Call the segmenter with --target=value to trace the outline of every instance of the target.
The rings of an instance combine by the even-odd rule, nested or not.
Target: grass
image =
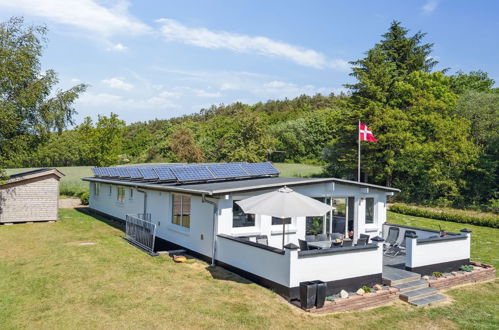
[[[375,329],[422,329],[445,328],[493,329],[499,327],[499,285],[497,281],[459,288],[448,292],[455,303],[431,308],[418,309],[401,302],[371,310],[322,316],[312,316],[292,306],[270,291],[247,281],[219,267],[211,268],[206,263],[193,259],[186,264],[176,264],[166,257],[151,257],[122,240],[123,233],[105,222],[74,210],[60,210],[61,221],[54,223],[25,224],[0,227],[0,319],[0,329],[39,329],[150,328],[272,328],[319,329],[363,327]],[[482,248],[480,244],[473,244],[473,259],[497,264],[498,253],[497,244],[498,229],[474,227],[473,241],[490,244],[490,248]],[[442,222],[393,214],[389,214],[389,221],[406,224],[416,224],[433,228]],[[452,227],[460,224],[444,224],[447,230],[456,230]],[[83,241],[96,244],[82,245]]]
[[[60,194],[66,196],[78,196],[80,192],[88,191],[88,183],[81,180],[82,177],[92,176],[93,175],[91,171],[92,166],[77,166],[75,167],[57,167],[58,170],[62,172],[66,176],[61,180],[60,187]],[[315,175],[321,173],[322,169],[321,166],[297,164],[279,163],[274,163],[281,173],[281,176],[286,177],[305,177]],[[35,168],[15,168],[6,170],[7,174],[13,174],[34,169]]]

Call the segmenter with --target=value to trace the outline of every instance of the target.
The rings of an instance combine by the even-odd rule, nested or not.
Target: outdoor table
[[[319,249],[326,249],[331,247],[332,242],[331,240],[328,240],[324,241],[320,241],[308,242],[308,245],[311,247]]]

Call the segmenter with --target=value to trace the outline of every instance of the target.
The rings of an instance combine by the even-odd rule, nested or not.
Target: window
[[[291,218],[285,218],[283,219],[276,217],[272,217],[272,225],[282,225],[283,223],[282,219],[283,220],[284,220],[284,224],[288,225],[291,224]]]
[[[117,201],[123,203],[125,198],[125,188],[123,187],[117,187]]]
[[[368,224],[374,224],[374,198],[366,198],[366,204],[365,223]]]
[[[97,196],[100,194],[100,183],[94,183],[94,195]]]
[[[172,223],[176,225],[181,226],[186,228],[190,228],[190,222],[191,202],[191,198],[187,196],[178,195],[174,194],[172,197],[173,201]]]
[[[133,195],[134,191],[133,188],[130,188],[129,193],[129,199],[132,200],[133,199]]]
[[[251,227],[255,226],[255,214],[247,214],[243,212],[239,205],[234,202],[233,205],[233,228],[242,227]]]
[[[109,190],[108,195],[111,196],[112,194],[112,186],[109,186]]]

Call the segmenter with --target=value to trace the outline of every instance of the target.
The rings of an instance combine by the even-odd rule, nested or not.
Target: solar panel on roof
[[[246,163],[241,165],[247,172],[254,176],[269,175],[278,175],[279,171],[269,162],[265,162],[263,163]]]
[[[129,173],[131,178],[134,179],[142,179],[143,177],[138,168],[134,167],[128,167],[127,169]]]
[[[214,174],[215,178],[220,179],[247,177],[251,175],[243,169],[240,164],[229,163],[227,164],[213,164],[207,166],[210,171]]]
[[[152,167],[140,167],[139,170],[145,180],[153,180],[158,179],[158,176]]]
[[[117,168],[115,167],[110,167],[108,168],[109,176],[114,177],[118,177],[120,176]]]
[[[214,179],[213,175],[206,166],[195,165],[197,166],[192,166],[172,167],[171,170],[180,182],[189,181],[200,181]]]
[[[167,181],[176,180],[176,178],[175,176],[169,167],[163,166],[159,167],[155,167],[154,169],[158,176],[159,180],[163,181]]]
[[[102,167],[104,168],[100,168],[101,176],[110,176],[110,174],[108,168]]]
[[[93,176],[100,176],[100,169],[98,168],[93,168],[91,169],[93,174],[95,175]]]
[[[127,168],[123,167],[117,167],[120,178],[129,178],[130,176],[129,172],[128,172]]]

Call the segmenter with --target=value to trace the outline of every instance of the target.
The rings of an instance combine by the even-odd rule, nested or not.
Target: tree
[[[194,139],[192,131],[189,129],[184,127],[180,127],[169,136],[170,140],[169,145],[175,156],[178,162],[184,162],[191,163],[202,162],[205,160],[205,156],[203,152],[197,145]]]
[[[44,140],[48,133],[54,131],[61,132],[64,128],[73,123],[73,117],[76,112],[72,105],[79,95],[86,90],[86,85],[82,84],[77,85],[67,90],[54,90],[58,82],[57,74],[53,70],[41,71],[40,59],[46,42],[45,37],[47,30],[44,26],[25,26],[22,18],[12,18],[8,21],[0,24],[0,163],[0,167],[5,166],[11,158],[16,158],[21,154],[26,152]]]
[[[481,92],[491,92],[493,86],[495,82],[492,78],[488,77],[488,73],[478,70],[480,71],[472,71],[467,74],[459,70],[455,75],[451,76],[451,85],[454,92],[458,94],[462,94],[470,90]]]

